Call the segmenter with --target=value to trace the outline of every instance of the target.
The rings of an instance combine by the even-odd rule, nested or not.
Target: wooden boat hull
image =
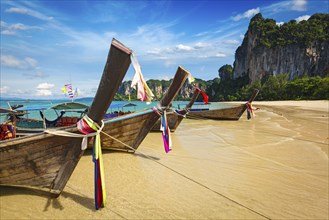
[[[184,116],[182,115],[180,115],[172,111],[168,112],[167,113],[167,122],[171,132],[174,132],[179,125],[182,121],[184,118]],[[159,132],[160,130],[161,120],[158,120],[153,127],[151,131],[154,132]]]
[[[188,115],[189,110],[193,104],[196,100],[199,94],[200,90],[201,89],[196,88],[190,101],[186,106],[186,108],[182,110],[178,110],[172,111],[174,110],[167,111],[167,116],[166,114],[167,120],[167,122],[171,132],[174,132],[181,122],[186,116],[187,113]],[[160,132],[161,122],[161,120],[158,120],[152,129],[153,132]]]
[[[221,109],[205,110],[198,111],[196,110],[190,110],[190,111],[186,116],[187,118],[192,119],[204,119],[223,120],[239,120],[242,114],[243,114],[247,107],[246,104],[241,104],[241,105],[233,107]]]
[[[37,134],[27,136],[3,141],[0,142],[0,185],[12,185],[28,187],[35,187],[39,189],[44,189],[57,196],[61,193],[84,152],[81,148],[82,138],[59,136],[42,132]],[[88,111],[87,116],[94,122],[99,124],[103,118],[119,87],[130,65],[130,57],[131,51],[116,40],[113,40],[111,46],[100,83],[99,84],[94,100]],[[75,133],[79,133],[77,126],[55,129],[55,131],[62,130]]]
[[[104,121],[104,126],[103,131],[107,134],[101,134],[102,149],[111,149],[127,151],[132,152],[138,148],[141,143],[150,131],[152,127],[151,125],[155,123],[159,118],[160,116],[151,109],[143,111],[121,116],[111,119]]]
[[[81,149],[81,138],[60,137],[50,134],[37,134],[26,137],[1,142],[0,153],[0,157],[1,161],[0,166],[0,184],[5,185],[30,186],[47,190],[56,195],[61,193],[83,153]],[[67,129],[65,130],[72,132],[77,130],[76,128]]]
[[[254,89],[254,90],[250,99],[249,100],[246,104],[242,104],[232,107],[220,109],[206,109],[202,110],[198,109],[190,109],[189,113],[186,116],[191,119],[203,119],[224,120],[239,120],[241,116],[247,108],[247,104],[252,102],[256,97],[259,91],[258,89]]]
[[[189,73],[184,69],[182,67],[178,67],[177,71],[171,85],[161,101],[158,104],[157,112],[152,109],[141,111],[104,120],[104,126],[101,138],[102,138],[102,149],[112,149],[129,151],[134,152],[139,146],[146,136],[151,130],[160,117],[159,111],[162,111],[168,108],[170,104],[175,97],[185,81]]]

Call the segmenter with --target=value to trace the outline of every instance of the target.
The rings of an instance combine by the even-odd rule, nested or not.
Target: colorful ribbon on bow
[[[252,107],[252,106],[251,102],[248,102],[246,103],[247,107],[247,119],[249,120],[253,117],[255,117]]]
[[[209,103],[208,100],[209,98],[207,94],[202,91],[198,88],[196,86],[196,90],[203,96],[203,100],[204,104],[208,104]]]
[[[150,104],[154,96],[154,95],[144,79],[142,74],[140,65],[138,62],[136,55],[133,52],[131,55],[131,61],[133,66],[135,70],[135,74],[132,81],[131,86],[131,87],[135,88],[137,84],[137,96],[140,100],[141,101],[146,101],[147,104]]]
[[[165,152],[167,153],[172,150],[172,143],[170,133],[170,129],[168,124],[166,115],[166,111],[164,111],[161,117],[161,124],[160,129],[162,132],[162,136],[164,144]]]
[[[95,177],[94,181],[95,193],[95,207],[97,211],[100,208],[104,208],[106,204],[106,195],[105,182],[104,171],[102,155],[101,146],[100,132],[103,127],[103,122],[101,127],[86,115],[82,118],[82,119],[78,121],[77,126],[78,129],[81,133],[88,134],[95,132],[97,132],[97,134],[95,138],[93,150],[93,161],[95,165],[94,175]]]
[[[162,110],[156,107],[153,107],[153,111],[160,116],[161,116],[160,120],[160,129],[162,132],[162,137],[163,139],[165,152],[167,153],[172,150],[172,143],[170,134],[170,130],[169,126],[167,122],[166,111],[162,111]]]

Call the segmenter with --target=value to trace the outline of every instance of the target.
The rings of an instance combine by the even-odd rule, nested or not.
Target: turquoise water
[[[0,107],[3,108],[9,109],[9,103],[11,106],[16,105],[24,105],[24,107],[35,108],[42,107],[47,110],[43,110],[44,114],[48,120],[53,120],[57,118],[57,113],[51,109],[47,109],[54,105],[65,102],[70,102],[70,100],[28,100],[12,101],[0,100]],[[107,112],[120,111],[120,110],[125,111],[138,111],[150,108],[156,106],[158,102],[153,102],[150,104],[146,104],[146,102],[136,101],[131,101],[131,103],[136,104],[136,106],[121,108],[109,108]],[[211,109],[224,108],[233,106],[229,104],[216,102],[202,107]],[[39,110],[33,110],[35,111],[30,111],[27,117],[37,119],[41,119],[40,115]],[[177,108],[178,106],[185,107],[184,104],[186,105],[189,101],[172,101],[172,108]],[[89,98],[88,100],[82,100],[77,102],[90,106],[92,102]],[[79,116],[80,114],[70,112],[66,112],[65,116]],[[113,101],[112,103],[113,105],[123,103],[129,103],[126,101]],[[7,116],[2,115],[0,118],[0,122],[3,122]],[[192,108],[199,108],[197,105]]]

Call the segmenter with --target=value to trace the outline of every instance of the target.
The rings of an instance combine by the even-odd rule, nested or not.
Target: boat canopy
[[[127,103],[112,103],[110,106],[110,108],[116,108],[131,107],[136,107],[137,105],[133,103],[129,103],[131,102]]]
[[[50,108],[56,110],[60,110],[77,109],[85,109],[89,107],[90,106],[81,103],[75,102],[63,102],[65,103],[61,103],[53,106]]]
[[[24,106],[16,109],[19,111],[37,111],[51,109],[58,110],[62,110],[79,109],[85,109],[89,107],[90,106],[81,103],[73,102],[63,102],[65,103],[61,103],[54,105],[48,104],[50,105],[42,105],[28,106]]]
[[[18,113],[16,111],[8,109],[0,108],[0,114],[13,114]]]
[[[34,106],[24,106],[16,109],[19,111],[31,111],[44,110],[49,109],[50,105],[38,105]]]

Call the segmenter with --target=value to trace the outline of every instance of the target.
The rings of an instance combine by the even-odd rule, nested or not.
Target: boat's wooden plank
[[[53,193],[58,194],[62,191],[83,153],[81,149],[81,139],[58,136],[51,134],[43,133],[40,133],[0,142],[0,184],[11,185],[15,185],[36,186],[50,189]],[[114,39],[112,43],[99,86],[92,104],[87,114],[90,118],[96,122],[100,122],[103,118],[130,64],[130,55],[131,51],[119,42]],[[79,132],[75,126],[56,129],[72,132]]]

